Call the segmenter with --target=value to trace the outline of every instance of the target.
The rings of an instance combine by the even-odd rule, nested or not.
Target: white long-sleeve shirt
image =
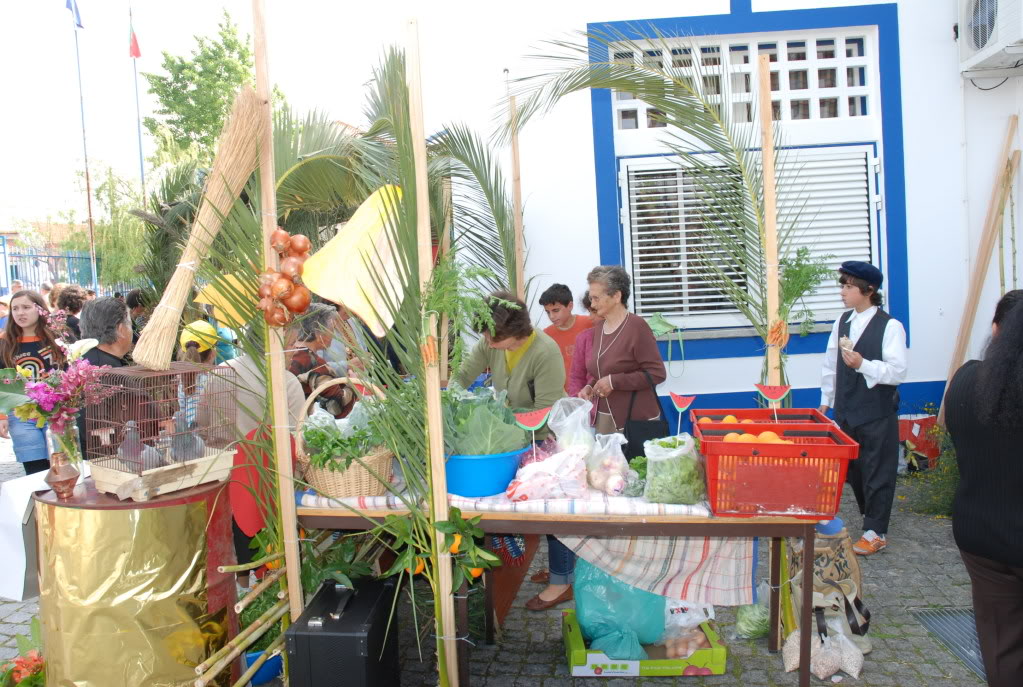
[[[893,318],[888,321],[882,338],[882,360],[869,360],[865,358],[857,372],[863,375],[867,388],[873,388],[876,384],[897,385],[905,380],[908,363],[908,354],[906,344],[906,335],[903,325]],[[822,368],[821,387],[821,405],[830,407],[834,406],[835,388],[837,371],[836,364],[845,364],[839,353],[839,335],[840,317],[835,322],[829,338]],[[866,327],[878,310],[875,305],[861,312],[853,311],[849,319],[849,337],[855,346]]]

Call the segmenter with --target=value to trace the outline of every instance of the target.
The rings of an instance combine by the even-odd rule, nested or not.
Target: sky
[[[84,221],[82,126],[75,54],[76,33],[79,45],[89,162],[95,176],[110,165],[118,174],[135,179],[140,177],[134,73],[129,53],[129,0],[77,0],[83,28],[75,32],[64,0],[0,2],[0,78],[6,98],[0,113],[4,164],[0,170],[0,227],[13,221],[66,217],[69,212]],[[526,69],[521,57],[535,51],[543,39],[566,36],[566,17],[542,2],[520,4],[514,16],[503,16],[508,5],[490,9],[478,3],[456,1],[440,3],[392,1],[383,12],[379,3],[349,3],[309,0],[267,1],[270,76],[299,111],[318,108],[343,121],[360,125],[365,82],[386,45],[406,43],[408,19],[418,14],[422,49],[424,108],[428,132],[455,118],[488,131],[505,88],[504,67],[514,75]],[[133,0],[131,8],[142,55],[138,61],[140,106],[143,118],[156,108],[140,73],[159,71],[163,51],[182,56],[191,53],[195,35],[214,35],[225,8],[246,35],[251,32],[251,3],[247,0],[161,0]],[[143,128],[143,154],[152,154],[152,144]],[[578,22],[578,9],[568,25]]]

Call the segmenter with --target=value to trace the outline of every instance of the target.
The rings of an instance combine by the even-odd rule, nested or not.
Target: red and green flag
[[[138,41],[133,26],[130,14],[130,46],[129,53],[131,58],[137,58],[141,57],[141,54]]]

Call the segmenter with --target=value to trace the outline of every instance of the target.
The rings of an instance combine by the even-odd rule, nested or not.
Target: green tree
[[[96,212],[94,217],[95,237],[100,282],[109,285],[136,281],[141,277],[136,269],[145,256],[144,227],[142,220],[129,212],[141,202],[137,187],[134,182],[118,177],[109,166],[93,190]],[[60,246],[61,250],[88,253],[89,248],[88,230],[77,230],[67,236]],[[75,224],[73,216],[68,218],[68,224]]]
[[[189,58],[174,56],[164,51],[162,67],[167,74],[143,74],[149,84],[149,91],[158,98],[161,107],[155,112],[160,118],[148,117],[143,120],[147,130],[166,145],[170,142],[160,135],[161,127],[165,127],[173,143],[183,149],[195,144],[206,159],[212,157],[215,144],[236,93],[242,85],[253,80],[253,59],[248,37],[240,38],[236,26],[225,10],[223,20],[219,25],[217,37],[195,36],[196,46]]]

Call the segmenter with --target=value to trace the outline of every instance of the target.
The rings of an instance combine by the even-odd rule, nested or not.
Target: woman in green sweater
[[[463,363],[454,381],[467,388],[478,376],[489,369],[492,375],[493,386],[499,391],[508,391],[508,404],[515,410],[533,410],[551,407],[557,400],[565,396],[564,387],[566,374],[559,347],[547,334],[532,327],[527,307],[511,293],[500,291],[492,294],[488,300],[494,322],[493,331],[484,328],[481,339]],[[538,432],[537,438],[545,437]]]
[[[550,407],[565,394],[566,371],[560,349],[556,342],[543,332],[533,328],[526,305],[511,293],[499,291],[488,297],[494,324],[492,330],[484,330],[480,341],[463,363],[454,381],[467,388],[479,375],[489,369],[495,390],[508,392],[508,405],[518,410],[532,410]],[[526,603],[527,609],[541,611],[572,599],[572,581],[576,555],[551,535],[547,535],[550,573],[535,577],[534,581],[549,580],[547,588]],[[538,439],[544,438],[547,432],[546,428],[536,433]]]

